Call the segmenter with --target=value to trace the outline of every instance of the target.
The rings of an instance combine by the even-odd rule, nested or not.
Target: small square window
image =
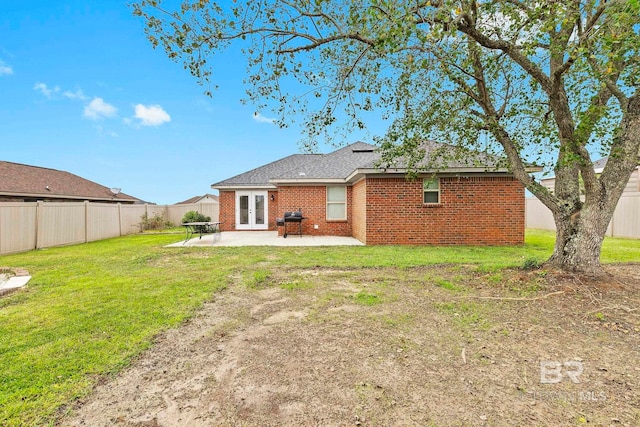
[[[423,204],[440,204],[440,183],[438,178],[432,178],[430,179],[423,179]]]

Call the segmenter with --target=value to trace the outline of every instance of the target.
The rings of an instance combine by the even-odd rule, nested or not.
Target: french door
[[[268,229],[268,195],[267,191],[236,191],[236,230],[264,230]]]

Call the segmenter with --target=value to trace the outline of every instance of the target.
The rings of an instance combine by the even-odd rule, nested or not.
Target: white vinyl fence
[[[175,225],[179,225],[185,213],[193,210],[211,217],[213,222],[219,219],[219,205],[214,203],[205,203],[178,205],[132,205],[80,202],[35,202],[31,203],[15,202],[1,202],[0,207],[0,255],[56,246],[83,243],[140,232],[143,214],[152,219],[156,215],[163,216]]]
[[[628,193],[624,193],[620,199],[607,230],[607,236],[631,238],[640,238],[640,192],[632,192]],[[547,207],[542,204],[537,198],[526,198],[526,227],[551,230],[555,230],[555,225],[552,214]]]

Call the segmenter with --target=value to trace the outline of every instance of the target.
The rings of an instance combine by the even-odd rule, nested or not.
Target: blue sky
[[[245,68],[245,60],[231,51],[216,57],[217,68],[215,82],[220,86],[211,99],[203,94],[204,89],[180,65],[169,60],[161,50],[153,50],[144,35],[142,21],[133,16],[125,1],[48,0],[18,1],[3,1],[0,22],[0,160],[64,170],[109,187],[121,187],[123,192],[150,202],[170,204],[210,192],[213,183],[277,159],[300,151],[301,132],[299,128],[280,129],[268,121],[269,112],[263,112],[262,120],[256,119],[254,107],[240,103],[244,93],[243,79]],[[355,134],[353,141],[366,138]],[[320,146],[325,153],[333,148]]]

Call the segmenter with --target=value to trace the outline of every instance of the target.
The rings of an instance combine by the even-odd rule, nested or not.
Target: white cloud
[[[102,98],[96,97],[89,103],[85,106],[83,115],[87,118],[94,120],[116,116],[117,110],[113,105],[106,103]]]
[[[74,92],[68,91],[64,91],[62,95],[67,98],[70,99],[88,100],[89,98],[83,93],[81,89],[78,89]]]
[[[12,75],[13,73],[13,69],[11,66],[7,65],[1,60],[0,61],[0,76],[7,75]]]
[[[146,126],[158,126],[171,121],[171,117],[162,107],[158,105],[154,105],[146,106],[138,103],[135,107],[135,118],[139,119],[141,125]]]
[[[252,117],[254,120],[260,123],[269,123],[273,124],[275,120],[276,119],[266,117],[264,116],[260,113],[256,112]]]
[[[57,86],[53,87],[55,88],[50,88],[44,83],[39,82],[35,84],[33,89],[41,92],[45,97],[50,98],[54,95],[58,93],[61,89]]]

